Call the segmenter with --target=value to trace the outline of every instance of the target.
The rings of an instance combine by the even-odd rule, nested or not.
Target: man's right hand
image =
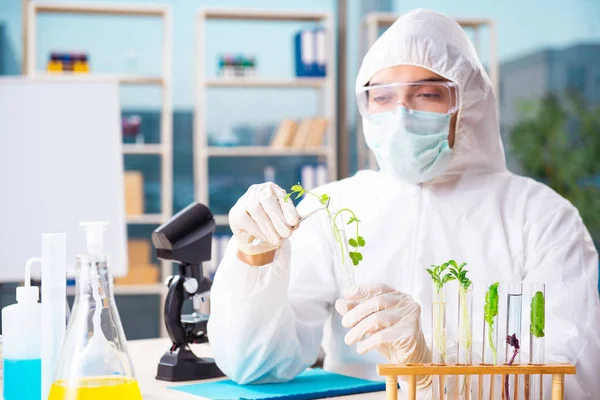
[[[299,215],[292,201],[283,201],[286,193],[281,187],[269,182],[250,186],[248,190],[236,203],[229,212],[229,221],[231,229],[238,242],[238,249],[247,256],[254,256],[272,252],[278,248],[284,240],[290,236],[299,222]],[[262,243],[255,245],[251,244],[255,239],[259,239]]]

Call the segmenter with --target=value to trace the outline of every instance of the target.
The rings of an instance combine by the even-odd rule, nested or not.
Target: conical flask
[[[100,251],[101,247],[97,245],[98,237],[98,225],[88,226],[88,249],[93,250],[87,255],[78,255],[76,267],[76,293],[73,309],[70,317],[53,384],[50,391],[49,400],[97,400],[101,399],[142,400],[140,389],[135,378],[131,360],[127,351],[126,340],[114,298],[109,257]],[[92,235],[89,230],[97,230]],[[90,246],[90,234],[91,242],[96,246]]]

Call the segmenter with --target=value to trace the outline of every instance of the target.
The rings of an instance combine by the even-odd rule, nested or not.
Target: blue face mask
[[[404,107],[399,107],[393,111],[372,115],[370,120],[364,119],[363,129],[367,145],[375,154],[380,168],[403,180],[413,183],[421,183],[430,180],[443,173],[447,168],[450,162],[452,150],[449,146],[448,139],[451,115],[420,111],[410,111]]]

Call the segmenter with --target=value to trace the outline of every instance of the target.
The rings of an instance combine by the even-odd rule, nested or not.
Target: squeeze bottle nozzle
[[[31,286],[31,265],[36,262],[42,263],[42,259],[38,257],[34,257],[29,259],[26,264],[25,271],[25,275],[24,286],[20,286],[16,288],[16,299],[18,303],[27,302],[37,303],[39,299],[39,287],[35,286]]]
[[[103,254],[103,233],[109,223],[105,221],[94,221],[92,222],[80,222],[80,226],[84,227],[86,234],[86,240],[88,252],[90,254]]]

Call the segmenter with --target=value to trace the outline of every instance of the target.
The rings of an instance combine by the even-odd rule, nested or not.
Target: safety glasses
[[[423,82],[407,83],[395,83],[376,85],[363,87],[356,93],[358,106],[361,115],[366,118],[370,118],[377,114],[384,113],[396,110],[400,105],[411,111],[421,111],[445,114],[454,114],[460,108],[460,101],[458,85],[452,82],[428,81]]]

